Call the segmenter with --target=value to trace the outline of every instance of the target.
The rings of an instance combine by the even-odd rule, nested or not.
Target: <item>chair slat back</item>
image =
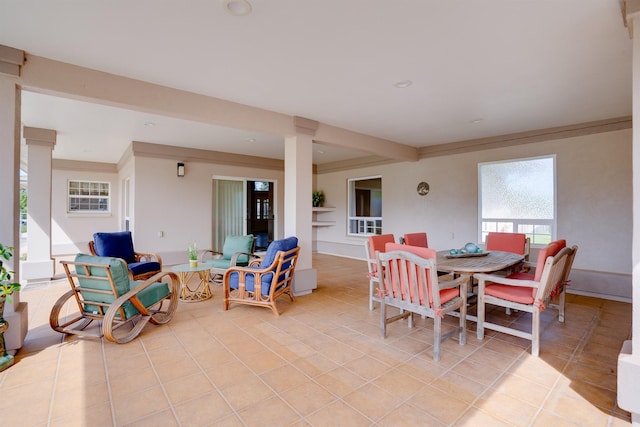
[[[74,261],[61,261],[74,294],[80,311],[91,316],[98,317],[104,316],[109,307],[117,298],[130,290],[130,284],[126,262],[120,258],[92,256],[78,253]],[[123,306],[120,310],[119,316],[123,319],[127,318]],[[74,270],[70,270],[69,266],[74,266]]]
[[[540,285],[535,292],[534,299],[537,301],[546,301],[550,296],[553,290],[560,285],[563,280],[566,265],[570,255],[574,249],[565,247],[553,256],[548,256],[545,261],[540,280]]]
[[[393,234],[383,234],[381,235],[369,236],[365,242],[365,252],[366,254],[368,271],[370,275],[377,275],[376,254],[377,251],[384,252],[386,243],[395,243],[395,238]]]
[[[432,300],[434,305],[439,306],[439,293],[434,291],[432,296],[429,290],[434,288],[428,284],[437,282],[437,277],[434,259],[423,258],[408,251],[395,250],[387,252],[378,252],[377,261],[379,271],[383,271],[380,286],[381,291],[392,298],[416,305],[429,306]],[[429,294],[432,298],[423,298]]]

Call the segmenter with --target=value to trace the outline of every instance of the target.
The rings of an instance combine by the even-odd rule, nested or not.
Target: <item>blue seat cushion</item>
[[[262,281],[261,294],[264,296],[268,295],[270,290],[271,284],[273,277],[273,273],[267,273],[262,276]],[[245,277],[245,288],[247,291],[254,292],[255,288],[255,274],[248,273]],[[229,287],[232,289],[238,289],[239,275],[237,272],[232,272],[229,277]],[[249,268],[259,269],[261,267],[246,267]]]
[[[139,276],[137,275],[153,272],[157,272],[161,270],[160,263],[153,261],[147,261],[143,262],[136,262],[128,264],[128,267],[134,276]]]
[[[136,261],[132,238],[130,231],[124,231],[120,232],[98,232],[93,235],[95,254],[99,256],[123,258],[128,264]]]

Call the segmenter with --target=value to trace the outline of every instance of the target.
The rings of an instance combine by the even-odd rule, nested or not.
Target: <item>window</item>
[[[491,231],[524,233],[530,238],[531,244],[545,245],[555,238],[556,222],[555,156],[544,157],[479,164],[479,202],[481,241],[485,241],[487,233]]]
[[[348,180],[349,209],[348,226],[348,234],[353,235],[364,236],[378,234],[382,234],[382,202],[381,177],[369,177]]]
[[[69,180],[68,183],[68,212],[81,213],[106,213],[110,212],[110,183],[106,182],[80,181]]]

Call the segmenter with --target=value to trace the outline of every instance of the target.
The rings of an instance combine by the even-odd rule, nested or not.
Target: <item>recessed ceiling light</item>
[[[482,122],[484,120],[481,118],[476,118],[478,119],[474,119],[470,121],[473,124],[477,124]]]
[[[411,86],[413,82],[410,80],[404,80],[394,83],[394,85],[397,88],[405,88]]]
[[[317,153],[321,155],[325,153],[326,152],[322,150],[318,150]]]
[[[144,123],[144,126],[149,127],[154,127],[155,125],[155,123],[153,122],[148,122]]]
[[[241,16],[248,15],[252,11],[252,7],[250,3],[246,0],[222,0],[222,5],[224,10],[229,13],[235,16]]]
[[[256,141],[256,139],[254,138],[249,138],[245,140],[250,143],[255,143]]]

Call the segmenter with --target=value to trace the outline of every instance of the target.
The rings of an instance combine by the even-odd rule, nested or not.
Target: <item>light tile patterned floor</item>
[[[608,426],[629,425],[630,415],[616,406],[616,362],[623,341],[629,337],[631,325],[631,304],[569,295],[566,324],[557,323],[554,309],[544,311],[540,358],[530,356],[527,341],[490,331],[482,342],[475,339],[475,324],[468,322],[468,339],[465,347],[450,339],[443,346],[441,362],[432,361],[432,320],[417,319],[413,330],[400,322],[389,326],[387,339],[380,338],[378,310],[368,311],[366,265],[361,261],[314,254],[314,267],[318,269],[319,285],[315,292],[291,304],[286,297],[279,301],[281,316],[276,318],[268,309],[236,305],[226,312],[222,310],[221,288],[214,285],[214,298],[202,303],[181,304],[174,319],[166,326],[148,325],[140,337],[127,345],[87,339],[65,338],[49,328],[48,318],[53,302],[69,287],[65,281],[26,287],[21,298],[29,302],[30,329],[23,349],[16,355],[16,364],[0,374],[0,419],[5,426],[303,426],[402,426]],[[509,317],[494,310],[493,320],[526,324],[526,314],[516,313]]]

